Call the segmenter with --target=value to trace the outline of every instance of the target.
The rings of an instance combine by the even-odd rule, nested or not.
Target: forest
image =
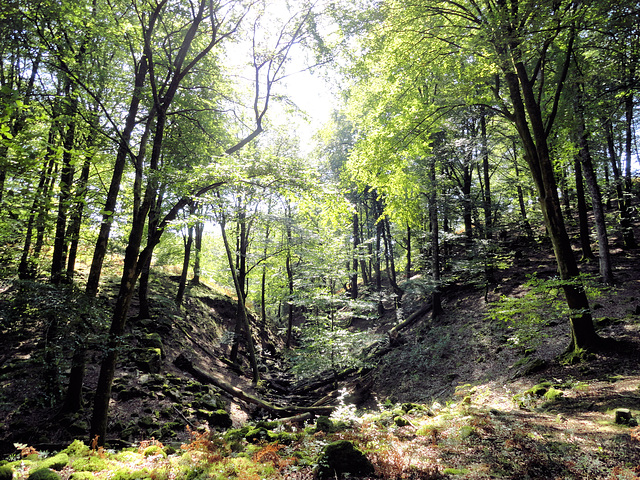
[[[640,134],[640,3],[629,0],[55,0],[6,0],[0,12],[0,480],[372,478],[640,479],[640,374],[638,367],[640,340]]]

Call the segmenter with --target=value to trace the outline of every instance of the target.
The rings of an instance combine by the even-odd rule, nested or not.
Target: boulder
[[[364,454],[353,445],[353,443],[347,440],[340,440],[327,445],[319,459],[315,472],[318,479],[342,478],[343,474],[366,476],[374,473],[374,467]]]

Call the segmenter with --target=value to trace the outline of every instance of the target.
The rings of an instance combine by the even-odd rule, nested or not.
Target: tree
[[[384,38],[394,40],[389,43],[386,66],[396,77],[401,77],[406,83],[396,82],[397,89],[405,92],[409,89],[428,90],[437,84],[436,102],[426,106],[411,105],[402,121],[394,120],[394,140],[410,141],[433,126],[435,116],[449,109],[467,105],[483,105],[512,122],[518,134],[531,175],[536,186],[544,219],[553,247],[560,276],[565,282],[564,293],[571,312],[571,350],[579,348],[594,348],[600,343],[592,322],[588,300],[582,287],[576,280],[579,272],[563,217],[548,139],[553,129],[570,69],[576,35],[576,18],[588,15],[589,6],[568,1],[541,1],[535,5],[522,1],[507,2],[471,1],[438,1],[419,4],[399,0],[386,2],[387,19]],[[417,76],[424,80],[416,82],[413,69],[401,73],[400,67],[410,64],[410,57],[421,64],[438,63],[439,67],[434,79]]]

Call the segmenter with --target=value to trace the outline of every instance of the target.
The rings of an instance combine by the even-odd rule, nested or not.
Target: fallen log
[[[388,333],[390,336],[409,326],[410,326],[414,323],[425,314],[429,312],[432,308],[432,303],[427,303],[418,310],[410,315],[403,321],[399,324],[390,329]]]
[[[209,374],[195,364],[182,353],[174,360],[174,365],[184,371],[189,373],[202,383],[214,385],[227,393],[233,397],[258,406],[277,417],[282,417],[307,413],[317,415],[330,415],[336,407],[332,406],[296,406],[280,407],[241,390],[224,381]]]

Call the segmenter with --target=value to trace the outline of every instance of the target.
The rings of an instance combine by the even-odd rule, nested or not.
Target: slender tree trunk
[[[526,237],[529,239],[533,239],[533,232],[530,224],[527,217],[527,212],[525,203],[524,198],[523,190],[519,180],[517,180],[517,189],[518,201],[524,229]],[[519,177],[519,170],[517,161],[515,161],[514,164],[516,179],[520,178]],[[516,147],[514,144],[514,152],[516,151]]]
[[[287,312],[288,317],[287,322],[286,348],[290,350],[292,342],[294,314],[294,279],[292,261],[292,227],[291,229],[292,216],[291,207],[288,201],[286,207],[287,221],[286,225],[287,245],[286,266],[288,291]]]
[[[139,318],[151,318],[151,311],[149,299],[149,287],[152,256],[143,265],[140,277],[138,292],[139,304]],[[148,242],[156,235],[160,219],[160,214],[162,205],[164,198],[165,184],[159,188],[159,192],[151,200],[152,206],[149,211],[148,220],[148,230],[147,234]]]
[[[239,306],[240,306],[240,312],[245,333],[245,338],[253,374],[253,385],[257,384],[259,380],[259,374],[255,349],[249,321],[246,310],[243,289],[235,269],[231,250],[228,243],[225,231],[224,220],[220,222],[222,236],[229,265],[233,279]]]
[[[182,269],[177,293],[176,298],[176,304],[181,305],[183,300],[187,282],[191,252],[191,248],[193,241],[193,226],[190,225],[188,228],[188,234],[186,239],[184,239],[184,256]]]
[[[435,159],[432,159],[430,167],[430,177],[431,183],[429,197],[429,215],[431,235],[432,265],[432,276],[434,284],[434,289],[431,296],[432,300],[432,317],[435,321],[443,312],[441,299],[440,282],[440,258],[439,235],[438,210],[437,203],[436,166]]]
[[[199,220],[195,223],[194,230],[195,228],[194,235],[195,250],[193,272],[193,277],[191,281],[192,285],[199,285],[201,281],[201,262],[202,240],[203,237],[204,223]]]
[[[614,283],[613,269],[611,259],[608,242],[603,204],[600,190],[595,173],[587,139],[587,135],[584,114],[584,106],[582,100],[581,93],[575,99],[575,109],[577,113],[577,129],[580,161],[592,201],[592,207],[594,215],[594,220],[598,239],[599,259],[599,266],[600,274],[604,283],[609,285]]]
[[[358,256],[360,240],[359,233],[359,219],[356,211],[352,216],[352,232],[353,252],[353,256],[350,268],[351,271],[350,276],[350,295],[352,299],[358,299],[358,263],[359,265]]]
[[[148,59],[145,53],[136,67],[134,82],[134,88],[125,122],[125,126],[120,137],[119,144],[110,185],[103,210],[103,217],[95,247],[94,253],[86,288],[86,293],[91,297],[96,297],[98,290],[100,277],[109,239],[110,231],[114,218],[120,186],[126,163],[126,159],[130,152],[130,140],[138,119],[136,119],[143,93],[143,89],[148,71]],[[155,21],[160,12],[161,7],[151,14],[148,35],[152,34]]]
[[[79,243],[79,239],[86,196],[88,191],[87,187],[92,159],[88,157],[85,161],[82,168],[80,176],[76,184],[76,190],[74,198],[75,204],[71,214],[67,236],[70,242],[67,264],[67,270],[66,277],[71,281],[75,274],[75,265]]]
[[[631,198],[632,188],[632,178],[631,174],[632,156],[632,146],[634,139],[633,125],[634,96],[632,93],[626,95],[624,104],[625,108],[626,125],[625,132],[625,191],[628,196],[627,203],[627,209]]]
[[[630,210],[627,206],[624,190],[624,179],[621,174],[616,153],[611,120],[607,119],[603,121],[609,155],[610,163],[612,170],[617,198],[617,205],[620,215],[620,228],[622,235],[624,245],[626,249],[633,249],[637,247],[631,219]]]
[[[480,123],[481,129],[482,153],[482,168],[484,184],[483,199],[483,205],[485,221],[485,239],[492,239],[493,235],[492,201],[491,194],[490,175],[489,154],[489,150],[486,123],[486,112],[484,106],[481,111]]]
[[[580,159],[577,156],[574,160],[574,165],[576,190],[579,224],[579,234],[583,260],[595,259],[590,243],[590,234],[588,220],[586,200],[584,192],[582,168],[581,167]]]
[[[33,233],[33,229],[42,210],[46,208],[46,191],[51,177],[55,159],[51,156],[45,156],[45,162],[42,167],[42,170],[28,219],[24,245],[18,269],[19,278],[24,279],[30,279],[35,277],[37,267],[34,261],[29,259],[31,251],[31,245]]]
[[[406,258],[406,270],[405,274],[406,280],[410,279],[412,275],[412,230],[410,225],[407,225],[407,229],[406,231],[407,235],[406,240],[407,253]]]

